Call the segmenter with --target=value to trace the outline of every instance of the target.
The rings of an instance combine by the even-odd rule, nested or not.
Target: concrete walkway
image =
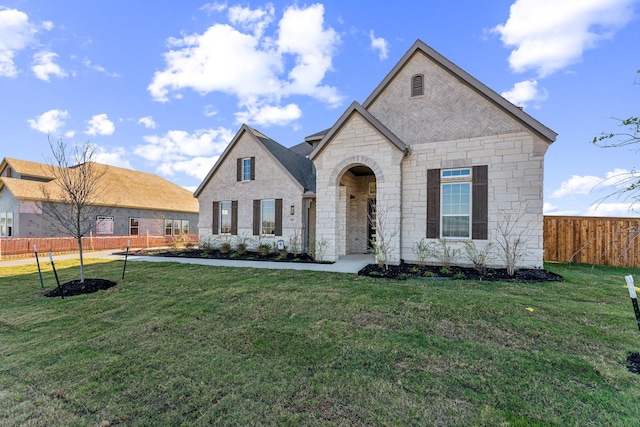
[[[234,260],[220,260],[196,258],[186,258],[132,255],[128,256],[128,262],[170,262],[203,265],[248,268],[281,269],[336,272],[345,273],[356,273],[365,266],[374,262],[373,256],[365,254],[343,256],[336,262],[332,264],[301,263]],[[84,254],[84,259],[99,258],[105,258],[115,260],[124,260],[124,255],[117,255],[110,251],[88,252]],[[5,267],[33,264],[37,263],[34,257],[9,260],[0,260],[0,268]],[[54,262],[67,259],[78,259],[78,254],[53,255]],[[40,263],[50,263],[48,255],[40,255]]]

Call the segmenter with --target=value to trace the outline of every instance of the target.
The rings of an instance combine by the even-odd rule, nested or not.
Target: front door
[[[370,250],[372,247],[372,242],[374,242],[376,237],[376,199],[371,197],[368,201],[368,205],[367,216],[368,220],[367,247]]]

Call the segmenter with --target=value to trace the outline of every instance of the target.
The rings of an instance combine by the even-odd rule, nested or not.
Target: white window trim
[[[219,229],[215,231],[217,231],[219,235],[231,235],[232,223],[232,202],[230,201],[221,201],[219,204]],[[228,204],[229,208],[229,232],[225,233],[222,231],[223,227],[223,204]]]
[[[442,169],[440,179],[440,238],[447,240],[463,240],[465,241],[472,240],[472,223],[473,205],[472,207],[473,199],[473,183],[472,179],[473,175],[473,170],[470,168],[456,168]],[[443,213],[444,207],[443,198],[443,191],[444,185],[450,184],[454,184],[457,183],[469,183],[469,211],[468,216],[469,220],[468,225],[468,236],[444,236],[444,220],[445,214]],[[447,171],[468,171],[468,174],[455,176],[444,176]],[[446,215],[449,216],[463,216],[461,215]]]
[[[241,162],[242,166],[241,182],[246,182],[251,181],[251,159],[252,158],[248,157],[246,158],[242,158]],[[246,178],[245,173],[247,170],[245,167],[245,162],[248,162],[248,175]]]
[[[275,236],[275,216],[276,218],[275,211],[275,199],[263,199],[262,201],[261,199],[260,210],[260,235],[265,236]],[[262,205],[266,202],[272,202],[273,204],[273,221],[274,225],[273,229],[273,233],[264,233],[264,205]]]

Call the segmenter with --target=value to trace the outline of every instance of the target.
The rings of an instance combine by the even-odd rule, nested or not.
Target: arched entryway
[[[371,168],[363,164],[355,164],[349,166],[339,178],[338,220],[341,231],[340,253],[348,254],[361,254],[370,252],[372,239],[375,239],[375,223],[377,186],[376,175]]]

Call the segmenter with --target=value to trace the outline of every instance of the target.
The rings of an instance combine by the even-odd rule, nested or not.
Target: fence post
[[[640,330],[640,310],[638,306],[636,290],[635,289],[633,278],[631,275],[629,275],[624,277],[627,284],[632,303],[634,310],[635,315],[639,330]]]

